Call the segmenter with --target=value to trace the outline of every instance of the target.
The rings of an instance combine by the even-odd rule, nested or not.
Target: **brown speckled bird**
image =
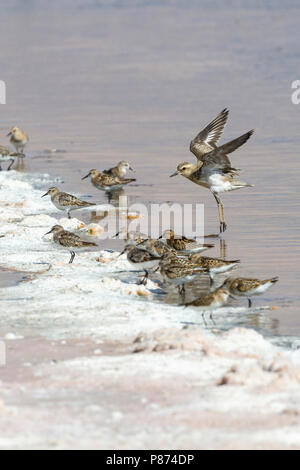
[[[129,162],[125,161],[120,161],[116,166],[111,168],[107,170],[104,170],[103,173],[106,174],[118,177],[119,178],[123,178],[126,176],[127,170],[130,170],[134,172],[133,168],[130,166]]]
[[[186,307],[190,306],[199,307],[214,308],[218,308],[222,307],[227,304],[228,301],[230,296],[230,292],[226,286],[223,286],[208,294],[202,296],[198,298],[191,302],[184,304]]]
[[[64,192],[60,192],[57,187],[51,187],[42,197],[49,195],[51,196],[51,200],[54,206],[60,210],[67,212],[69,220],[71,217],[70,213],[74,210],[86,208],[95,205],[94,203],[90,203],[79,199],[75,196]]]
[[[125,178],[120,178],[116,176],[111,175],[92,169],[86,176],[81,179],[83,180],[91,176],[91,181],[94,186],[98,189],[105,191],[113,191],[122,188],[123,186],[135,181],[135,179]]]
[[[185,295],[185,284],[192,281],[197,277],[207,271],[206,269],[193,262],[189,259],[185,257],[179,257],[173,254],[171,254],[163,257],[159,264],[160,272],[166,283],[170,284],[174,284],[178,289],[180,295]]]
[[[96,243],[90,242],[85,241],[75,234],[71,232],[67,231],[60,225],[54,225],[50,231],[45,234],[46,235],[53,233],[53,241],[65,250],[70,251],[71,255],[70,259],[69,264],[72,264],[75,257],[75,252],[83,250],[89,247],[94,247],[98,245]]]
[[[160,257],[174,255],[172,256],[176,257],[178,253],[176,250],[169,246],[161,240],[157,239],[148,238],[140,241],[137,245],[145,249],[155,256],[156,256]]]
[[[250,298],[251,296],[255,296],[264,294],[271,286],[278,282],[279,278],[275,277],[270,279],[264,280],[244,278],[228,278],[225,283],[225,285],[229,290],[232,295],[248,298],[248,303],[249,309],[252,305],[252,302]]]
[[[161,257],[156,256],[143,248],[138,247],[131,244],[125,246],[124,250],[121,252],[119,256],[124,255],[122,254],[127,253],[127,258],[128,262],[134,266],[138,270],[144,271],[145,275],[140,284],[146,285],[149,275],[149,270],[156,267],[160,261]]]
[[[182,253],[189,254],[193,253],[202,252],[206,250],[215,247],[211,244],[199,244],[195,239],[189,239],[184,236],[176,236],[173,230],[167,230],[158,238],[164,238],[168,246]]]
[[[213,280],[216,275],[224,273],[232,269],[237,266],[240,262],[240,260],[226,260],[218,258],[205,257],[200,254],[189,255],[189,259],[194,263],[200,266],[204,269],[206,269],[210,276],[211,284],[213,284]]]

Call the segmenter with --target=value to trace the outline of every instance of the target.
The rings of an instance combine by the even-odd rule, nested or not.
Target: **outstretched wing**
[[[203,165],[198,171],[204,172],[205,170],[218,169],[224,171],[238,171],[230,166],[231,164],[227,154],[231,153],[237,149],[241,146],[250,138],[254,131],[253,129],[239,137],[221,146],[208,153],[203,156]]]
[[[209,152],[212,148],[216,147],[216,144],[220,138],[222,134],[228,118],[229,110],[225,108],[225,109],[221,111],[217,117],[212,121],[202,130],[199,133],[190,143],[190,151],[198,158],[196,159],[202,160],[203,155]]]
[[[217,149],[215,151],[221,150],[220,151],[226,154],[231,153],[241,146],[251,137],[254,132],[254,130],[253,129],[248,132],[237,138],[221,146]]]

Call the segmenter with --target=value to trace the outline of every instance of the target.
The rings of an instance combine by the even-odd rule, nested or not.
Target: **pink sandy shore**
[[[126,343],[93,341],[84,338],[54,341],[31,337],[8,342],[9,364],[1,369],[0,448],[61,449],[151,449],[300,449],[300,361],[295,364],[295,356],[270,345],[266,340],[252,330],[235,329],[216,338],[197,327],[181,328],[175,327],[168,330],[143,333]]]

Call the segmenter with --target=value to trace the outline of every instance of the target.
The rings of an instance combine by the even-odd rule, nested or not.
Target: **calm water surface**
[[[65,182],[62,189],[92,196],[102,202],[106,197],[81,178],[91,168],[105,168],[122,159],[129,160],[135,168],[139,185],[128,187],[126,192],[132,202],[151,202],[174,201],[182,203],[200,202],[205,205],[205,233],[215,232],[218,227],[217,210],[212,194],[180,177],[169,179],[179,162],[195,160],[189,152],[189,140],[224,107],[230,108],[230,117],[223,139],[228,140],[252,128],[257,130],[250,141],[232,156],[233,166],[243,169],[242,178],[256,186],[252,189],[246,189],[224,196],[226,215],[229,228],[224,236],[228,258],[241,259],[240,275],[265,278],[278,275],[281,281],[263,297],[254,299],[255,304],[279,305],[278,310],[260,315],[259,321],[251,316],[240,319],[238,324],[256,327],[266,334],[300,335],[299,251],[300,107],[291,103],[291,83],[300,77],[299,62],[300,58],[299,37],[300,6],[298,1],[231,1],[129,0],[125,2],[110,0],[64,0],[57,2],[42,0],[12,0],[1,7],[1,77],[7,84],[7,105],[1,106],[0,143],[7,143],[6,134],[12,125],[19,124],[31,137],[25,171],[48,172],[54,176],[61,175]],[[65,153],[45,154],[44,149],[62,149]],[[219,243],[209,255],[219,255]],[[116,248],[116,241],[109,245]]]

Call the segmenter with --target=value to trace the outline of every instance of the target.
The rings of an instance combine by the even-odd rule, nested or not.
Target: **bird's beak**
[[[41,195],[42,198],[48,195],[49,193],[49,191],[46,193],[42,196]]]
[[[112,235],[112,239],[117,238],[119,236],[120,232],[116,233],[113,237]]]
[[[52,228],[50,231],[43,235],[45,236],[52,233]]]
[[[121,257],[125,252],[127,250],[123,250],[118,256],[117,258]]]
[[[11,136],[12,134],[11,130],[7,135],[7,137]]]
[[[158,239],[162,239],[164,237],[162,235],[158,237]]]
[[[170,175],[170,177],[173,177],[178,175],[179,173],[177,170],[176,172]]]
[[[131,167],[129,167],[130,170],[135,173],[135,170]]]
[[[90,173],[89,173],[84,177],[81,179],[83,180],[89,177],[90,175]]]

